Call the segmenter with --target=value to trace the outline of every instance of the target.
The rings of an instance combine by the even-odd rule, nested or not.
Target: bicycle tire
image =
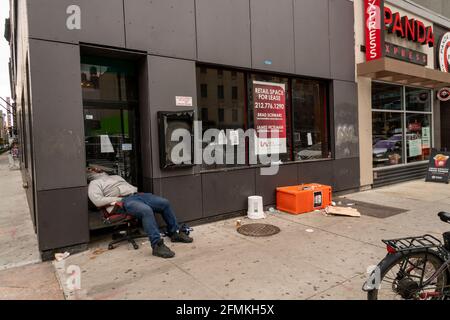
[[[385,278],[386,274],[395,266],[407,258],[415,258],[420,257],[427,256],[427,261],[431,261],[436,270],[445,263],[440,256],[435,252],[424,249],[425,250],[416,250],[409,252],[404,252],[392,254],[387,255],[378,265],[380,269],[381,281]],[[379,289],[375,289],[367,292],[367,296],[368,300],[379,300],[378,297]],[[443,279],[440,281],[444,283],[444,287],[448,285],[449,278],[448,273],[444,271],[442,275]]]

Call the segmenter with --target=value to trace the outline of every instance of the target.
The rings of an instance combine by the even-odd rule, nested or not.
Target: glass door
[[[92,165],[102,166],[107,173],[121,176],[130,183],[137,184],[136,159],[136,146],[134,130],[135,117],[133,111],[124,109],[109,109],[88,107],[84,109],[85,125],[85,136],[86,158],[87,166]]]
[[[95,165],[100,167],[109,174],[121,176],[131,184],[139,187],[138,174],[139,163],[138,158],[139,151],[138,136],[139,128],[137,116],[138,102],[137,70],[133,62],[99,57],[85,56],[81,58],[81,81],[83,96],[85,132],[86,166]]]

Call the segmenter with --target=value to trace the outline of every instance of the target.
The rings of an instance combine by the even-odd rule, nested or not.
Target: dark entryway
[[[441,113],[441,148],[444,150],[450,150],[450,101],[448,102],[441,102],[441,109],[440,107]]]

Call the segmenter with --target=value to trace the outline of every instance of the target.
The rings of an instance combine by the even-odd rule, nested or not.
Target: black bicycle
[[[383,240],[387,247],[388,254],[378,265],[371,274],[368,281],[363,285],[363,290],[367,292],[369,300],[450,300],[450,232],[443,233],[444,244],[438,239],[431,235],[390,240]],[[450,223],[450,213],[442,212],[438,215],[443,222]]]

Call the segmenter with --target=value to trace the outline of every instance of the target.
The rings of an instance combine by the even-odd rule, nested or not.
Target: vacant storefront
[[[361,164],[361,185],[379,186],[424,177],[432,148],[441,149],[441,102],[437,98],[436,92],[450,83],[450,74],[440,71],[439,58],[439,49],[445,29],[436,23],[450,23],[426,10],[404,2],[394,3],[376,0],[377,1],[362,1],[356,8],[356,47],[359,101],[359,123],[361,128],[367,128],[360,132]],[[382,25],[381,31],[376,25]]]
[[[19,115],[26,125],[21,127],[22,149],[30,164],[22,170],[29,187],[27,192],[33,212],[41,253],[48,258],[56,250],[80,250],[89,242],[94,210],[87,199],[86,166],[94,164],[135,184],[143,191],[169,198],[181,222],[202,221],[247,211],[247,196],[262,195],[266,206],[275,204],[275,189],[279,186],[316,182],[333,186],[335,191],[357,190],[360,185],[357,96],[354,56],[354,2],[346,0],[243,0],[229,1],[215,0],[179,1],[109,0],[108,12],[103,9],[103,1],[59,1],[25,2],[13,1],[18,13],[11,21],[20,28],[11,38],[12,49],[18,52],[12,68],[16,97]],[[209,162],[174,165],[166,155],[174,146],[167,138],[172,130],[180,127],[190,129],[194,120],[201,121],[203,134],[214,128],[219,134],[215,140],[205,139],[200,147],[205,150],[218,145],[232,146],[229,150],[243,148],[245,156],[231,163]],[[264,126],[269,121],[282,133],[277,139],[279,171],[274,175],[260,175],[261,163],[251,163],[251,149],[239,140],[239,132]],[[77,5],[83,22],[79,30],[74,24],[68,29],[67,7]],[[269,103],[255,93],[275,91],[276,103]],[[255,111],[268,105],[275,109],[265,114]],[[27,84],[25,70],[29,72],[30,80]]]

